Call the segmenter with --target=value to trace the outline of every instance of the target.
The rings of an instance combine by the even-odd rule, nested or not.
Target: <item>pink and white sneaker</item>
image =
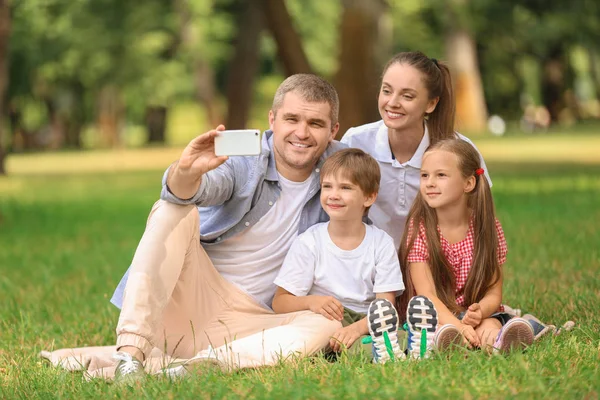
[[[534,340],[534,333],[532,325],[526,320],[520,317],[516,317],[509,320],[501,329],[493,346],[495,354],[502,353],[508,353],[512,351],[521,351],[530,346]]]
[[[435,334],[433,342],[433,347],[436,352],[443,352],[459,348],[465,348],[464,343],[463,337],[461,333],[457,327],[452,324],[444,324],[438,328]]]

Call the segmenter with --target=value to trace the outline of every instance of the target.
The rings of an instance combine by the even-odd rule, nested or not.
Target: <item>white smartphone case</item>
[[[215,137],[215,154],[218,156],[234,156],[259,155],[261,151],[261,135],[259,130],[248,129],[250,130],[226,130],[220,132],[219,136]]]

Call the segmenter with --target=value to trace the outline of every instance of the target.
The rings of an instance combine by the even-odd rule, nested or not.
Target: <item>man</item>
[[[142,363],[155,347],[175,357],[217,359],[229,368],[271,365],[292,354],[309,355],[327,346],[330,336],[342,325],[310,311],[277,315],[269,308],[276,288],[273,283],[293,239],[312,225],[328,220],[319,203],[319,169],[326,157],[344,146],[333,140],[339,128],[338,119],[339,101],[334,87],[315,75],[299,74],[287,78],[277,90],[269,116],[270,131],[263,133],[261,155],[252,157],[217,157],[214,151],[214,139],[225,127],[221,126],[192,140],[180,157],[165,173],[160,201],[155,204],[129,270],[116,290],[112,301],[122,309],[117,328],[116,380],[128,381],[144,378]]]

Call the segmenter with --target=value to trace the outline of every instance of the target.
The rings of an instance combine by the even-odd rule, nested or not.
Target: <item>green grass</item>
[[[561,324],[570,319],[578,323],[573,331],[557,337],[544,338],[524,354],[492,358],[474,352],[466,359],[457,354],[452,357],[382,366],[365,364],[358,359],[346,358],[332,365],[322,360],[303,360],[276,367],[227,374],[212,372],[178,384],[153,379],[143,387],[122,389],[103,382],[84,383],[80,373],[69,373],[45,366],[36,356],[41,349],[114,344],[118,312],[107,300],[130,261],[143,230],[148,211],[159,194],[162,170],[90,173],[83,174],[52,171],[49,165],[47,174],[31,171],[0,179],[0,398],[181,398],[249,398],[298,399],[438,397],[445,398],[598,398],[600,391],[600,318],[598,314],[600,291],[600,166],[589,164],[505,164],[490,162],[496,203],[509,245],[509,257],[505,269],[505,302],[533,313],[544,321]]]

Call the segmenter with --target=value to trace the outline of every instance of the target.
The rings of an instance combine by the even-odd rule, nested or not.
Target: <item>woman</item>
[[[378,98],[378,107],[382,120],[349,129],[341,140],[351,147],[359,148],[370,154],[378,161],[382,173],[379,196],[368,214],[375,226],[383,230],[393,238],[397,249],[404,231],[407,215],[419,189],[421,161],[425,150],[431,145],[442,139],[457,137],[472,144],[470,140],[454,131],[455,103],[450,72],[446,65],[419,52],[404,52],[396,55],[387,63],[383,71],[381,86]],[[481,162],[487,181],[491,184],[486,165],[481,157]]]

